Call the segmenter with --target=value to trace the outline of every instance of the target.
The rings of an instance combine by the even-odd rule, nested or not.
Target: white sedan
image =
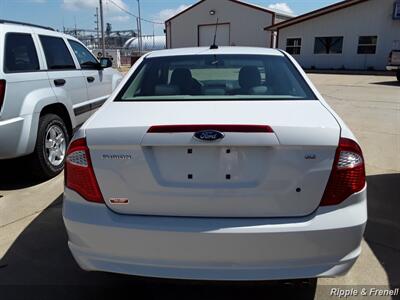
[[[147,54],[136,63],[104,106],[83,125],[76,134],[67,152],[63,215],[69,238],[69,247],[79,265],[84,269],[155,277],[212,280],[260,280],[341,276],[350,269],[360,254],[360,246],[367,218],[365,167],[362,152],[353,134],[328,105],[293,58],[283,51],[260,48],[220,47],[216,49],[192,48],[158,51]]]

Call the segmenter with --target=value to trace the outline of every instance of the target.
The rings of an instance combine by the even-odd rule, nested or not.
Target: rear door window
[[[40,69],[39,64],[37,53],[31,34],[17,33],[8,33],[6,36],[5,46],[4,67],[4,73],[23,72],[32,72]]]
[[[45,54],[48,70],[61,70],[76,69],[76,67],[72,57],[63,39],[62,38],[47,36],[42,36],[41,34],[40,39]]]

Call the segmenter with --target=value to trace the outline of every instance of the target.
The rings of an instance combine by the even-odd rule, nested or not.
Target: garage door
[[[198,32],[199,38],[199,46],[209,46],[213,44],[213,42],[215,31],[216,26],[215,24],[213,25],[200,25],[198,29],[200,31]],[[219,24],[218,26],[217,33],[216,44],[220,46],[229,46],[230,44],[230,24]]]

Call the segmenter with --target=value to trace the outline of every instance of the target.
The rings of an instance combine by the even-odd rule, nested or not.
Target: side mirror
[[[100,66],[102,69],[111,67],[112,66],[112,62],[111,59],[107,58],[100,58]]]

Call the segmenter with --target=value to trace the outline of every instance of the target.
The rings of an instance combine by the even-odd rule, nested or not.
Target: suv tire
[[[31,156],[30,160],[32,168],[32,171],[36,177],[43,179],[49,179],[56,176],[63,170],[67,147],[69,140],[68,131],[63,120],[58,115],[52,114],[47,114],[40,117],[39,122],[38,133],[34,152]]]
[[[400,70],[397,70],[396,75],[398,81],[400,81]]]

